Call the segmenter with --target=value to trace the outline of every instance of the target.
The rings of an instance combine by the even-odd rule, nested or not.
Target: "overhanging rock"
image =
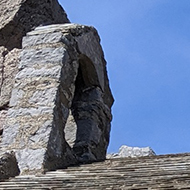
[[[10,101],[10,108],[7,114],[7,123],[4,128],[2,143],[2,150],[15,150],[21,173],[51,170],[58,168],[62,168],[79,162],[86,163],[94,161],[104,160],[106,156],[106,152],[109,141],[110,123],[112,118],[111,113],[111,107],[113,103],[113,98],[109,86],[106,68],[106,64],[97,31],[92,27],[74,24],[64,24],[60,25],[51,25],[37,28],[33,31],[28,33],[23,39],[23,49],[21,53],[18,75],[16,75],[15,82]],[[70,134],[65,134],[64,129],[66,124],[72,123],[69,127],[77,126],[76,136],[72,137],[75,139],[72,148],[67,142],[65,136]],[[66,123],[70,112],[73,117],[73,122]]]

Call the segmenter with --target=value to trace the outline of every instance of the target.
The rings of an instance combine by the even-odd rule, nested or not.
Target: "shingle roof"
[[[15,190],[20,189],[28,189],[49,190],[47,189],[56,190],[60,189],[65,190],[88,190],[92,189],[95,190],[141,190],[145,189],[150,190],[158,190],[162,189],[166,190],[185,189],[190,189],[190,154],[177,154],[175,155],[166,155],[146,157],[136,158],[120,158],[108,160],[91,164],[83,165],[55,171],[47,172],[46,174],[40,175],[19,176],[0,183],[0,190],[13,189]]]

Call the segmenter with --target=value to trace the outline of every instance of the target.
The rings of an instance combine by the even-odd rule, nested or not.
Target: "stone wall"
[[[4,46],[9,50],[10,50],[14,48],[21,48],[21,44],[22,38],[25,34],[33,29],[38,26],[41,25],[57,24],[68,23],[69,21],[65,12],[56,0],[15,0],[14,1],[10,0],[1,0],[0,5],[0,46]]]
[[[14,177],[18,175],[19,175],[20,171],[18,167],[18,164],[14,153],[12,152],[10,153],[8,153],[0,154],[0,182],[10,177]]]
[[[100,40],[96,30],[92,27],[73,24],[67,24],[63,25],[53,25],[41,27],[37,27],[34,31],[30,32],[23,39],[23,48],[21,52],[20,61],[18,68],[19,72],[16,74],[14,87],[12,93],[7,114],[7,122],[4,128],[2,143],[3,151],[14,150],[22,173],[31,172],[43,171],[66,167],[66,166],[78,163],[87,163],[100,160],[104,160],[106,156],[106,152],[109,141],[110,123],[112,118],[110,109],[113,102],[113,98],[108,85],[106,68],[106,64],[100,44]],[[66,125],[68,129],[77,126],[77,130],[75,134],[66,134],[72,137],[74,144],[72,148],[65,139],[64,129],[70,111],[73,116],[74,120]]]
[[[7,110],[9,109],[9,103],[14,82],[17,71],[18,73],[19,55],[21,48],[22,39],[26,34],[26,33],[32,30],[36,27],[40,25],[51,24],[66,23],[70,22],[67,17],[66,13],[56,0],[37,0],[39,1],[31,0],[1,0],[0,3],[0,131],[2,130],[5,122]],[[0,132],[0,137],[2,133]]]
[[[113,97],[110,90],[106,67],[106,63],[100,43],[100,39],[96,30],[92,27],[74,24],[65,24],[47,25],[51,23],[62,23],[69,22],[64,11],[55,0],[40,1],[26,0],[17,0],[13,9],[8,10],[10,16],[10,20],[4,19],[0,26],[0,56],[0,83],[1,87],[0,116],[1,123],[0,130],[2,134],[1,152],[5,152],[14,151],[22,174],[29,173],[43,172],[60,168],[79,163],[89,163],[95,161],[100,161],[106,159],[106,152],[109,141],[110,127],[110,123],[112,119],[111,111],[111,107],[113,103]],[[6,9],[11,1],[0,2]],[[45,26],[36,27],[32,32],[25,33],[40,24]],[[22,50],[20,44],[22,35],[26,35],[22,41]],[[4,12],[6,18],[7,12]]]

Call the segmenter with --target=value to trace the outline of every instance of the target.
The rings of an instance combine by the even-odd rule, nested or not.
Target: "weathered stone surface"
[[[9,153],[5,153],[0,155],[0,181],[3,181],[1,180],[7,179],[11,177],[15,177],[15,176],[19,175],[20,171],[19,170],[17,161],[13,152]]]
[[[7,49],[1,46],[0,49],[0,110],[7,107],[9,103],[11,95],[11,92],[14,84],[14,80],[16,75],[18,71],[19,55],[20,50],[16,48],[9,52]]]
[[[74,118],[70,110],[69,115],[67,119],[67,123],[66,121],[64,132],[65,132],[65,139],[68,144],[72,149],[75,143],[77,132],[77,126]]]
[[[1,110],[0,113],[0,144],[1,142],[2,136],[4,127],[5,125],[7,113],[7,110]]]
[[[65,12],[56,0],[40,0],[36,1],[32,0],[13,0],[15,1],[7,0],[2,0],[0,3],[0,110],[7,106],[9,102],[15,76],[18,71],[18,66],[19,52],[20,50],[13,48],[21,48],[22,37],[26,35],[27,32],[32,30],[35,26],[57,23],[65,23],[69,22],[69,21]],[[47,37],[51,41],[53,37],[51,38]]]
[[[4,67],[5,57],[8,52],[8,50],[2,46],[0,46],[0,94],[1,96],[3,83],[4,77],[4,69],[5,65]],[[3,103],[0,103],[0,107],[2,107],[4,103],[5,102],[1,100],[3,99],[1,97],[0,102],[1,102]]]
[[[0,137],[1,137],[5,123],[6,119],[6,115],[8,108],[9,103],[11,96],[11,92],[14,84],[16,73],[18,72],[19,54],[20,50],[15,48],[11,51],[9,51],[5,48],[2,45],[0,48]]]
[[[21,42],[22,38],[27,32],[40,25],[56,24],[63,23],[68,23],[69,21],[65,12],[56,0],[37,0],[39,1],[33,0],[1,0],[0,3],[0,46],[4,46],[10,50],[14,48],[21,48]]]
[[[106,65],[98,34],[94,28],[81,25],[71,24],[64,24],[62,25],[53,25],[36,28],[34,31],[30,32],[23,39],[23,49],[20,56],[19,71],[16,75],[10,103],[10,108],[7,113],[7,122],[4,128],[2,143],[3,150],[14,150],[22,173],[34,171],[33,172],[50,170],[67,166],[79,162],[86,163],[94,161],[104,160],[106,156],[106,152],[109,141],[110,123],[112,118],[111,113],[111,108],[113,99],[107,78]],[[75,130],[74,134],[68,133],[68,127],[72,127],[71,131]],[[70,116],[67,122],[70,111]]]
[[[43,189],[70,190],[135,190],[190,190],[190,153],[187,154],[175,154],[143,157],[137,158],[124,158],[110,159],[103,162],[98,162],[91,164],[72,167],[63,170],[51,171],[44,174],[38,175],[34,175],[18,176],[5,181],[0,183],[0,190],[8,190],[24,189],[28,190],[33,189],[39,190]]]
[[[22,173],[27,172],[44,171],[62,167],[80,162],[89,162],[105,159],[106,151],[109,142],[110,122],[112,118],[110,109],[113,102],[113,98],[109,86],[106,70],[106,64],[97,31],[92,27],[83,26],[74,24],[56,25],[48,25],[58,23],[69,23],[67,15],[56,0],[24,0],[6,1],[2,0],[0,3],[0,123],[0,137],[3,133],[2,146],[2,151],[9,150],[15,150],[17,159]],[[26,33],[22,44],[24,50],[20,51],[22,38]],[[36,27],[34,31],[28,32]]]
[[[22,37],[26,35],[27,32],[40,25],[43,25],[59,23],[70,23],[65,12],[59,4],[57,0],[37,0],[39,1],[31,0],[1,0],[0,3],[0,137],[3,130],[6,118],[6,113],[9,108],[9,105],[12,89],[15,82],[15,77],[18,72],[18,67],[20,50],[22,41]],[[22,98],[23,92],[22,90],[17,91],[15,89],[13,92],[11,104],[14,105],[17,99]],[[24,69],[20,74],[20,78],[28,74],[29,78],[35,71],[31,69],[26,74]],[[41,69],[36,75],[44,74],[44,69]],[[52,41],[54,37],[45,36],[47,40]],[[57,73],[57,68],[54,69],[54,75],[58,74]],[[46,70],[47,75],[52,72]],[[31,102],[35,99],[31,97]]]
[[[108,159],[113,158],[131,157],[136,157],[151,156],[156,155],[154,151],[149,147],[140,148],[138,147],[131,147],[124,145],[122,145],[119,149],[119,153],[108,154],[107,157]]]

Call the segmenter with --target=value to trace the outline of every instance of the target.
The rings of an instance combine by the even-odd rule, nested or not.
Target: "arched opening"
[[[75,83],[75,90],[74,97],[72,102],[71,111],[72,115],[68,119],[67,124],[70,129],[66,128],[65,133],[66,133],[71,134],[73,131],[75,134],[69,136],[66,134],[66,139],[67,141],[73,149],[74,152],[78,158],[79,161],[85,163],[97,160],[98,154],[97,156],[97,151],[98,145],[101,140],[102,132],[99,124],[101,119],[99,118],[101,114],[99,113],[101,109],[99,106],[103,100],[102,97],[102,91],[100,87],[97,73],[95,68],[93,64],[89,58],[81,54],[79,61],[78,75],[77,75]],[[73,136],[74,135],[74,139]]]

